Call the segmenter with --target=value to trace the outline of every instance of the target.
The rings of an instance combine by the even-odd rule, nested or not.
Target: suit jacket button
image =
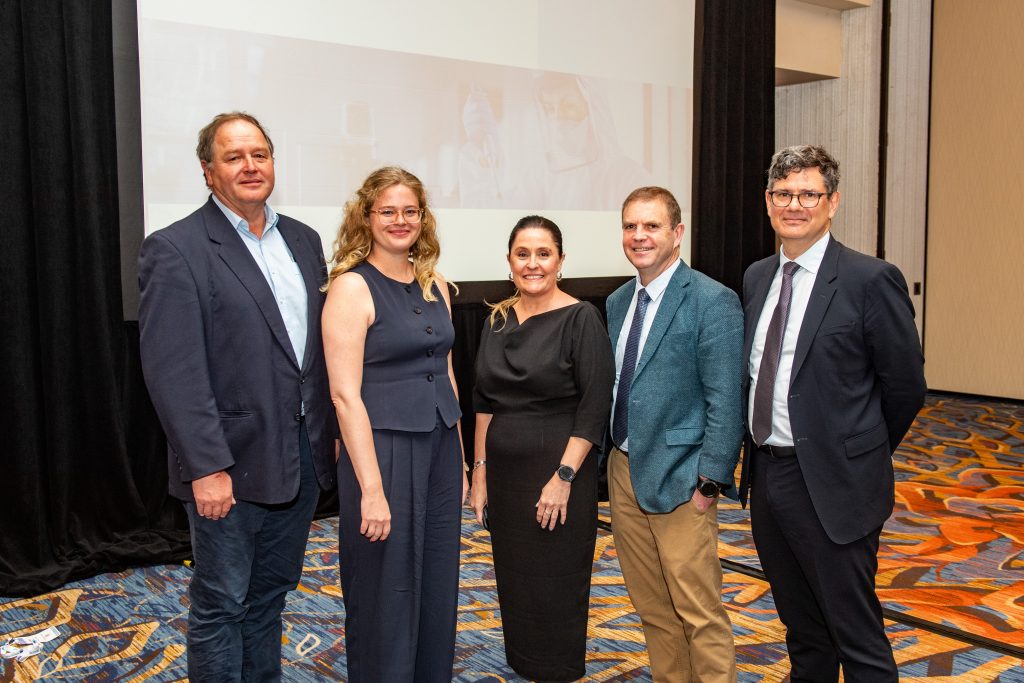
[[[430,348],[431,349],[428,349],[426,353],[427,357],[432,357],[434,354],[434,349]]]
[[[425,329],[425,330],[427,334],[431,334],[433,333],[433,329],[432,326],[427,326]]]
[[[426,379],[427,379],[428,382],[433,382],[434,380],[434,375],[432,374],[428,374]]]
[[[413,312],[416,314],[422,314],[422,309],[418,306],[413,308]]]
[[[297,421],[301,421],[302,417],[302,416],[301,412],[298,412],[294,414],[294,419]]]

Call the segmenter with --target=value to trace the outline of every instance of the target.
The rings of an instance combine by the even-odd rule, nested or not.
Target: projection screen
[[[195,210],[208,196],[194,151],[197,131],[216,113],[240,108],[259,117],[275,141],[276,188],[270,200],[275,209],[310,224],[321,234],[328,259],[343,206],[370,170],[389,163],[404,166],[423,179],[438,217],[443,253],[440,270],[456,282],[504,279],[506,240],[514,221],[527,213],[541,213],[555,220],[564,231],[567,277],[623,276],[632,272],[620,249],[619,204],[632,188],[646,184],[666,185],[676,195],[689,222],[692,152],[693,0],[646,0],[638,2],[525,0],[417,2],[410,0],[363,2],[321,0],[218,2],[139,0],[138,9],[145,227],[147,234]]]

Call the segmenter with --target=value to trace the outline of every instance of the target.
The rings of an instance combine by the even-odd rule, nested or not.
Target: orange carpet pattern
[[[931,396],[893,459],[896,472],[896,508],[882,533],[879,557],[878,590],[883,606],[929,622],[975,634],[996,642],[1024,648],[1024,405],[955,397]],[[750,532],[748,513],[733,505],[722,508],[720,548],[721,557],[759,568]]]
[[[1020,405],[933,397],[920,415],[912,434],[897,453],[897,510],[885,528],[880,556],[879,593],[886,607],[940,625],[983,636],[1006,646],[1024,643],[1022,528],[1024,520],[1024,409]],[[31,599],[0,599],[0,641],[56,625],[61,634],[38,655],[21,663],[0,659],[0,683],[85,681],[166,683],[186,680],[184,639],[189,569],[169,565],[101,575]],[[284,678],[287,682],[345,681],[343,610],[338,582],[336,517],[313,523],[301,586],[289,596],[284,616]],[[466,513],[464,518],[455,681],[496,683],[519,680],[504,662],[489,537]],[[596,550],[591,601],[586,681],[651,681],[642,631],[619,572],[613,534],[601,530]],[[886,627],[903,681],[938,683],[1024,683],[1021,659],[890,620]],[[723,599],[732,621],[741,683],[784,682],[788,670],[783,627],[778,620],[767,583],[731,570],[724,576]],[[722,505],[719,549],[723,558],[757,568],[747,512],[734,505]]]

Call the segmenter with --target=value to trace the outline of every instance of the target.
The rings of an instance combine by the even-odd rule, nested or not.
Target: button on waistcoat
[[[416,432],[431,431],[435,425],[437,412],[448,427],[454,426],[461,414],[448,374],[447,359],[454,337],[454,330],[444,302],[435,284],[433,291],[438,300],[429,302],[424,299],[418,283],[407,284],[386,277],[365,261],[352,269],[363,277],[370,289],[375,311],[375,318],[366,335],[362,384],[362,398],[374,428]]]

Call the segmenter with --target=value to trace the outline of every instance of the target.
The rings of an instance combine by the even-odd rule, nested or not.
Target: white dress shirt
[[[794,446],[788,410],[788,395],[797,340],[813,287],[830,238],[828,232],[796,259],[787,258],[781,248],[779,254],[779,264],[760,315],[754,335],[749,362],[750,382],[748,408],[748,424],[753,424],[754,397],[769,324],[779,299],[782,281],[782,266],[789,261],[794,260],[800,267],[793,276],[793,289],[788,321],[784,332],[781,353],[773,395],[772,433],[766,440],[767,444],[779,446]]]
[[[615,348],[615,380],[613,388],[613,407],[617,396],[619,378],[628,337],[637,303],[637,295],[640,289],[645,289],[650,299],[647,306],[641,330],[637,355],[637,362],[642,356],[644,346],[661,301],[671,279],[681,262],[677,260],[645,287],[640,283],[639,276],[634,280],[635,284],[634,292],[623,323]],[[628,437],[621,445],[621,449],[628,452]],[[611,417],[614,422],[614,408]]]

